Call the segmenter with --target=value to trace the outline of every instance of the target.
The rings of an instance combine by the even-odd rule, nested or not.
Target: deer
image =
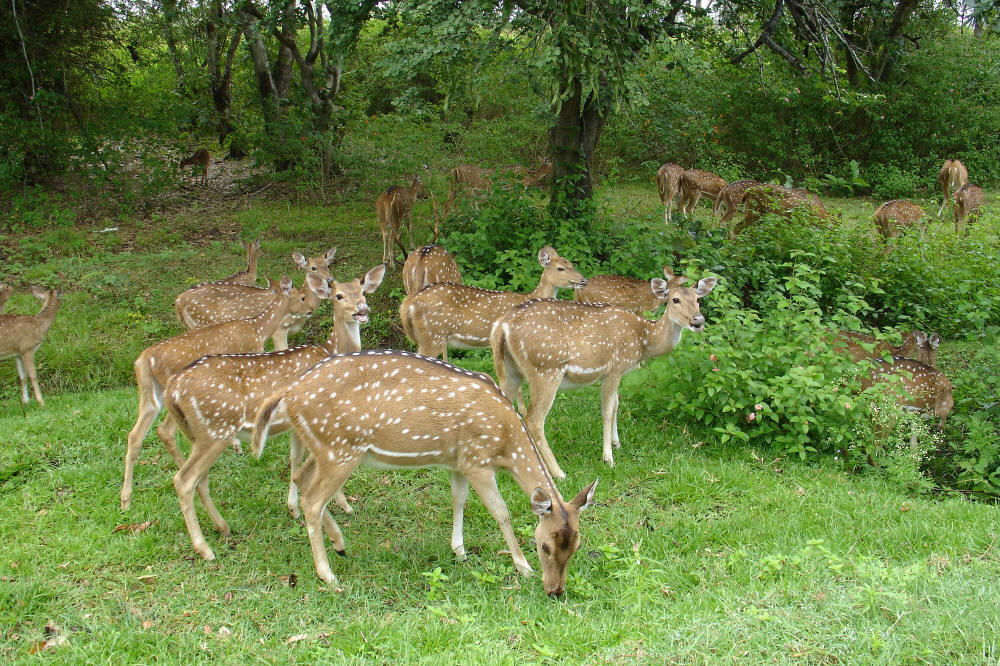
[[[914,331],[917,342],[916,349],[916,359],[904,358],[895,355],[889,360],[876,356],[869,359],[870,367],[867,373],[861,376],[861,388],[865,389],[882,382],[898,382],[903,391],[896,393],[900,403],[906,408],[933,413],[939,418],[939,426],[943,427],[954,403],[951,383],[944,374],[936,368],[936,351],[941,341],[937,334],[928,336],[921,331]]]
[[[189,156],[182,159],[179,166],[180,170],[192,165],[196,167],[195,174],[199,168],[201,173],[200,182],[203,185],[207,185],[208,175],[208,170],[211,159],[210,151],[204,148],[200,148]]]
[[[715,210],[715,201],[727,183],[723,178],[713,173],[698,169],[691,169],[683,172],[680,178],[681,201],[679,205],[680,209],[688,215],[691,215],[703,194],[711,198]]]
[[[460,270],[453,256],[442,246],[435,244],[429,244],[423,246],[409,255],[404,263],[402,270],[402,279],[405,292],[408,296],[415,294],[428,285],[439,282],[448,282],[456,284],[462,284],[462,278]]]
[[[435,357],[446,353],[447,348],[470,349],[488,347],[491,327],[494,321],[515,306],[531,299],[555,297],[559,288],[581,288],[588,282],[575,268],[570,261],[562,257],[549,245],[538,251],[537,258],[543,269],[538,285],[531,293],[523,293],[489,290],[462,284],[438,283],[429,285],[416,294],[408,296],[400,303],[400,317],[404,331],[409,339],[417,345],[419,354]]]
[[[720,219],[720,224],[725,225],[734,217],[738,210],[744,203],[746,196],[747,190],[752,187],[760,186],[761,182],[751,179],[741,179],[726,185],[720,192],[716,200],[713,212],[713,216],[718,216],[724,205],[726,210]]]
[[[744,201],[746,209],[744,217],[732,230],[732,235],[735,236],[758,221],[766,214],[773,213],[786,218],[792,210],[807,208],[818,219],[828,221],[831,217],[817,195],[806,190],[795,188],[786,188],[769,184],[747,188]]]
[[[460,164],[448,171],[448,193],[445,208],[445,215],[449,214],[453,207],[457,192],[460,187],[470,190],[476,196],[491,189],[491,171],[471,164]]]
[[[944,208],[952,198],[953,193],[968,183],[968,171],[964,165],[960,160],[951,158],[945,161],[938,175],[938,180],[942,190],[942,203],[937,215],[940,219]]]
[[[194,490],[205,480],[205,509],[219,532],[226,536],[230,534],[229,526],[212,504],[207,487],[207,475],[214,462],[236,438],[248,442],[250,435],[249,427],[260,404],[273,393],[287,388],[315,364],[333,355],[361,351],[360,326],[368,322],[369,308],[365,295],[374,292],[382,282],[387,267],[383,264],[371,269],[358,280],[329,283],[314,273],[307,278],[318,282],[313,286],[323,298],[331,299],[334,311],[334,324],[326,343],[316,346],[302,346],[276,352],[214,355],[203,357],[174,374],[167,382],[164,393],[168,412],[191,443],[190,455],[174,476],[174,485],[193,547],[206,560],[214,560],[214,553],[204,538],[194,507]],[[302,462],[303,448],[293,431],[289,454],[292,479]],[[297,488],[293,479],[289,487],[288,508],[293,517],[299,517]],[[275,434],[291,428],[291,422],[271,420],[270,433]],[[348,514],[354,511],[339,489],[334,501]]]
[[[685,170],[680,165],[673,163],[666,163],[661,166],[657,172],[656,179],[659,194],[661,201],[665,207],[664,219],[665,224],[669,225],[672,219],[673,201],[680,188],[680,179]]]
[[[14,289],[12,285],[6,284],[0,282],[0,311],[1,313],[6,303],[14,292]]]
[[[874,219],[879,231],[886,243],[886,253],[889,249],[888,242],[889,238],[898,238],[902,230],[908,227],[919,226],[923,232],[926,224],[927,214],[919,204],[905,200],[892,200],[881,205],[874,214]],[[919,225],[923,219],[925,225]]]
[[[139,395],[138,414],[136,423],[128,435],[123,486],[121,496],[121,510],[126,511],[131,503],[134,468],[141,450],[142,442],[157,416],[164,409],[164,388],[172,375],[197,359],[212,354],[232,354],[262,352],[264,341],[273,334],[290,308],[296,305],[289,297],[292,291],[292,280],[285,275],[279,282],[269,279],[272,300],[268,307],[254,317],[228,321],[191,330],[153,345],[144,350],[134,363],[134,372]],[[168,414],[156,431],[179,468],[185,462],[175,443],[177,424]],[[209,502],[207,484],[199,485],[199,493],[206,507]]]
[[[240,244],[246,253],[247,259],[247,264],[245,269],[215,282],[217,284],[228,284],[248,286],[255,286],[257,279],[258,262],[262,254],[261,246],[259,238],[249,243],[241,239]]]
[[[695,287],[683,286],[686,276],[674,276],[671,271],[669,279],[653,278],[648,285],[656,297],[667,304],[662,318],[655,322],[617,307],[604,304],[589,304],[550,299],[532,300],[515,307],[495,322],[490,340],[497,377],[504,395],[513,400],[524,379],[529,383],[531,400],[525,416],[528,431],[539,450],[550,473],[557,478],[565,478],[546,439],[544,425],[557,391],[585,386],[602,381],[603,459],[610,466],[615,465],[612,448],[620,446],[617,424],[618,389],[621,378],[644,361],[670,353],[680,341],[683,330],[702,331],[706,322],[697,302],[715,288],[717,277],[702,278]]]
[[[277,417],[291,423],[298,438],[307,445],[312,455],[293,477],[301,492],[301,505],[317,574],[325,584],[338,584],[329,564],[323,537],[324,529],[338,554],[346,556],[346,544],[340,527],[325,507],[359,464],[381,469],[445,468],[450,471],[453,517],[451,549],[459,560],[467,559],[463,536],[464,508],[470,484],[499,525],[516,570],[525,577],[534,573],[517,542],[508,510],[495,482],[497,470],[506,470],[530,499],[531,509],[539,518],[534,534],[545,592],[551,597],[564,594],[568,561],[580,545],[579,514],[591,504],[597,480],[585,487],[569,502],[564,501],[517,412],[488,375],[463,370],[437,360],[397,350],[377,350],[334,356],[316,365],[287,390],[273,394],[258,408],[253,425],[253,455],[260,456],[268,436],[270,423]]]
[[[900,345],[893,345],[885,340],[880,340],[872,336],[851,331],[841,330],[834,333],[829,339],[835,350],[849,357],[855,362],[875,358],[895,357],[912,358],[932,367],[936,367],[936,350],[942,340],[937,333],[929,335],[920,329],[903,335]]]
[[[383,263],[388,263],[390,268],[395,268],[395,257],[392,247],[394,242],[400,246],[405,260],[407,253],[400,240],[401,226],[405,221],[410,249],[414,246],[411,227],[413,207],[416,199],[428,199],[428,192],[417,175],[413,174],[410,178],[409,187],[393,185],[379,195],[375,205],[376,215],[383,242]]]
[[[574,300],[581,303],[610,304],[639,315],[657,310],[663,302],[660,298],[650,287],[649,281],[611,274],[590,277],[585,286],[574,291]],[[667,279],[674,277],[671,268],[665,265],[663,272]]]
[[[202,283],[183,292],[175,299],[174,308],[180,322],[190,330],[200,327],[232,320],[251,317],[266,309],[273,299],[273,295],[268,288],[220,283]],[[271,336],[275,349],[279,350],[288,348],[288,337],[300,331],[309,317],[320,307],[322,300],[310,286],[311,282],[306,280],[300,289],[293,290],[290,298],[293,303],[282,322]],[[323,255],[306,258],[300,251],[293,252],[292,257],[296,264],[309,275],[316,274],[328,280],[332,279],[328,267],[333,260],[337,250],[334,246]]]
[[[971,183],[966,183],[953,194],[954,207],[953,209],[955,225],[955,231],[958,235],[961,221],[967,218],[969,220],[966,226],[966,233],[973,222],[977,220],[984,200],[983,192],[981,188]]]
[[[54,321],[61,303],[62,292],[56,289],[48,290],[38,285],[31,285],[31,294],[44,302],[41,311],[34,315],[0,315],[0,359],[14,358],[21,386],[21,402],[26,405],[30,402],[28,390],[28,380],[30,380],[35,398],[40,406],[44,406],[45,402],[41,394],[37,378],[34,356]]]
[[[525,188],[543,188],[547,186],[552,177],[553,169],[551,162],[543,160],[540,166],[535,169],[531,170],[526,169],[522,179],[522,183]]]

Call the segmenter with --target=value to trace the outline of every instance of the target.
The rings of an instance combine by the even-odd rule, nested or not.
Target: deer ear
[[[530,498],[531,502],[532,512],[539,516],[543,516],[551,512],[552,501],[548,494],[541,488],[536,488],[532,493]]]
[[[538,262],[544,267],[548,265],[551,262],[552,258],[558,256],[557,251],[552,247],[546,244],[538,253]]]
[[[653,278],[650,282],[652,292],[661,300],[666,300],[669,295],[669,291],[668,282],[660,278]]]
[[[922,347],[926,344],[927,340],[927,335],[923,330],[917,330],[913,332],[913,333],[918,345]]]
[[[250,244],[248,243],[244,240],[240,239],[240,244],[244,251],[245,250],[249,249]]]
[[[301,252],[295,251],[292,255],[293,260],[300,268],[305,269],[307,266],[306,258]]]
[[[365,293],[372,293],[379,287],[383,280],[386,270],[386,264],[381,264],[367,271],[364,277],[362,287]]]
[[[332,262],[337,252],[337,248],[333,247],[325,253],[324,258],[328,266]]]
[[[279,283],[279,287],[282,293],[286,295],[290,294],[294,286],[292,280],[289,276],[285,275],[281,279]]]
[[[929,343],[932,349],[937,349],[941,343],[941,339],[939,335],[935,333],[931,335],[929,339]]]
[[[592,500],[598,481],[596,478],[590,485],[584,488],[570,501],[570,505],[577,509],[577,511],[582,511],[587,508]]]
[[[663,275],[667,281],[674,279],[675,276],[672,270],[669,266],[663,266]]]
[[[259,251],[261,247],[261,240],[258,238],[253,241],[253,247],[255,251]]]
[[[326,278],[314,272],[312,272],[306,275],[306,282],[311,290],[321,299],[329,299],[332,293],[332,289],[330,284]]]
[[[698,298],[702,298],[712,291],[715,287],[719,279],[713,277],[704,278],[699,281],[695,291],[695,293]]]

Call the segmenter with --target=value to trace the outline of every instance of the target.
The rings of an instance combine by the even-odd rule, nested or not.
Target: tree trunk
[[[588,94],[585,100],[581,81],[574,77],[570,83],[572,91],[568,99],[564,100],[559,110],[556,121],[550,132],[550,148],[553,167],[553,174],[550,189],[550,212],[558,218],[580,219],[587,211],[593,194],[592,166],[597,145],[607,118],[607,112],[593,96]]]

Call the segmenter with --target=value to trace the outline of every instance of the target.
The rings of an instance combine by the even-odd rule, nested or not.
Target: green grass
[[[38,279],[65,287],[66,304],[37,357],[46,407],[20,408],[13,362],[0,366],[0,660],[58,663],[123,662],[210,662],[643,663],[996,663],[1000,658],[999,507],[950,496],[913,497],[876,475],[850,475],[831,460],[806,465],[759,450],[719,446],[714,436],[677,425],[668,413],[653,417],[629,404],[636,398],[623,391],[620,426],[623,445],[612,470],[600,462],[601,423],[597,388],[559,395],[548,421],[548,436],[569,479],[559,485],[567,497],[598,476],[596,505],[582,516],[583,547],[571,562],[567,597],[548,600],[538,580],[517,577],[496,525],[476,498],[469,501],[466,524],[467,562],[455,562],[449,547],[450,509],[448,476],[440,471],[386,473],[360,469],[345,486],[357,513],[338,517],[347,537],[349,558],[331,560],[342,589],[326,589],[315,575],[304,528],[284,508],[288,474],[286,437],[271,441],[260,461],[226,452],[212,471],[213,497],[234,531],[228,543],[217,534],[195,501],[216,560],[205,563],[192,552],[172,484],[173,464],[155,437],[148,437],[137,469],[133,507],[124,515],[118,509],[126,435],[136,417],[130,365],[140,349],[179,330],[172,311],[172,297],[195,280],[219,278],[240,269],[239,233],[263,231],[262,275],[296,274],[288,255],[296,248],[312,255],[339,246],[335,277],[349,280],[380,261],[381,250],[369,202],[357,199],[332,207],[270,203],[234,211],[187,211],[163,220],[121,222],[117,238],[108,241],[91,229],[77,232],[92,241],[72,251],[35,236],[5,267],[20,285]],[[609,213],[663,220],[652,182],[626,182],[602,191],[602,207]],[[401,290],[397,271],[371,299],[374,320],[365,330],[363,344],[402,344],[394,314]],[[530,562],[534,518],[517,486],[505,476],[500,485]],[[863,224],[876,204],[865,200],[827,200],[849,223]],[[322,339],[330,324],[326,311],[302,331],[298,341]],[[489,354],[459,355],[464,367],[490,371]],[[51,622],[66,642],[35,654]],[[35,301],[20,292],[7,310],[36,311]],[[950,341],[942,349],[942,365],[967,352]],[[115,526],[149,522],[154,524],[134,535]],[[427,239],[426,226],[416,223],[418,242]],[[426,204],[418,205],[417,220],[429,216]]]

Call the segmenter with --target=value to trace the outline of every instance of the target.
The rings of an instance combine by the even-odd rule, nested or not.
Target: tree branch
[[[732,64],[737,64],[770,39],[770,37],[776,28],[783,10],[784,0],[776,0],[775,6],[771,16],[762,29],[761,34],[755,42],[746,50],[732,59]]]

